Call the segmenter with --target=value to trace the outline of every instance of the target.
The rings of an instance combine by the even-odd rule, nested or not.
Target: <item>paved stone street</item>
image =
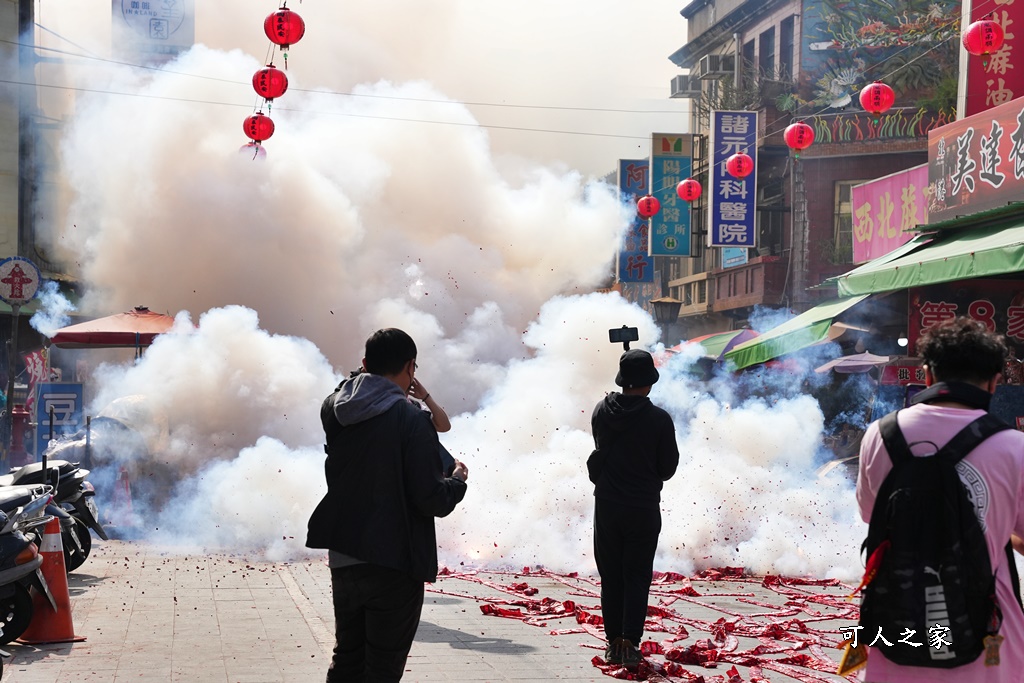
[[[80,643],[31,646],[15,643],[6,646],[3,683],[102,683],[188,681],[219,683],[259,683],[323,681],[333,643],[329,572],[323,562],[266,563],[225,555],[183,555],[142,544],[114,541],[95,543],[91,559],[69,578],[75,633],[88,639]],[[428,591],[423,616],[404,681],[610,681],[590,660],[601,653],[600,627],[587,622],[600,614],[597,588],[591,579],[534,572],[444,576]],[[839,628],[853,623],[843,611],[843,586],[772,585],[759,579],[691,580],[669,574],[656,586],[651,605],[661,607],[652,616],[646,637],[668,649],[685,650],[716,632],[718,641],[702,644],[701,658],[719,657],[718,665],[680,664],[667,679],[653,676],[648,680],[727,680],[732,666],[743,682],[758,672],[770,681],[843,681],[832,673],[839,652],[827,644],[839,641]],[[664,666],[666,657],[655,654],[650,660]]]

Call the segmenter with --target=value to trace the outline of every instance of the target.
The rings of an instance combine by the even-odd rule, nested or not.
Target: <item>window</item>
[[[755,42],[752,40],[743,45],[742,56],[742,76],[744,85],[752,85],[755,80],[755,70],[756,66],[755,57]]]
[[[832,253],[831,262],[838,264],[851,263],[853,254],[852,210],[851,191],[853,186],[866,182],[863,180],[853,180],[836,182],[834,233],[832,244]]]
[[[773,27],[761,33],[759,40],[759,56],[758,67],[763,78],[773,78],[775,74],[775,29]]]
[[[781,22],[780,27],[779,70],[779,79],[792,79],[795,75],[793,66],[794,60],[795,18],[791,16]]]

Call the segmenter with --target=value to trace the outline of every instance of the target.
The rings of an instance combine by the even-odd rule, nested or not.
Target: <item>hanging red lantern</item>
[[[963,44],[968,53],[976,56],[987,55],[997,51],[1002,47],[1004,40],[1004,32],[1002,26],[995,21],[987,18],[970,24],[962,37]]]
[[[243,123],[243,130],[247,137],[256,142],[260,142],[270,138],[274,134],[275,126],[272,120],[261,112],[258,113],[245,119]]]
[[[787,145],[792,149],[798,152],[809,147],[814,141],[815,134],[813,128],[809,125],[803,122],[799,122],[789,125],[784,132],[784,139]]]
[[[304,36],[305,24],[300,16],[283,5],[278,11],[267,16],[264,23],[265,34],[275,44],[281,46],[282,50],[287,50],[291,45],[296,43]]]
[[[743,179],[752,173],[754,165],[753,160],[750,156],[744,153],[737,153],[729,157],[726,163],[726,170],[729,174],[738,179]]]
[[[699,182],[691,178],[689,178],[680,182],[677,186],[677,193],[680,198],[685,201],[690,202],[696,201],[702,194],[702,188]]]
[[[240,156],[255,160],[264,160],[267,155],[266,149],[257,142],[251,141],[239,148],[239,154]]]
[[[868,112],[876,116],[880,115],[890,109],[893,105],[895,101],[895,94],[892,88],[886,84],[880,81],[876,81],[863,88],[860,94],[860,102],[862,107]]]
[[[644,220],[648,219],[657,214],[660,209],[660,203],[658,199],[650,195],[648,195],[641,198],[638,202],[637,207],[638,213]]]
[[[257,94],[268,100],[272,100],[281,96],[287,91],[288,85],[288,80],[284,71],[275,68],[273,64],[269,64],[263,69],[257,71],[253,77],[253,86]]]

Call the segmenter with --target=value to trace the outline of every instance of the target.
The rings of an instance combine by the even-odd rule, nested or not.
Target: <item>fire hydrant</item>
[[[11,450],[9,454],[9,465],[13,468],[30,464],[31,458],[25,447],[25,439],[29,426],[30,413],[23,404],[14,404],[11,415],[12,421]]]

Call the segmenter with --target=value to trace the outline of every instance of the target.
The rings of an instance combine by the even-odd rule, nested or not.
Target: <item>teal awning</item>
[[[843,275],[828,279],[837,285],[839,295],[844,297],[890,291],[964,279],[1008,274],[1024,271],[1024,226],[1018,222],[973,229],[934,233],[919,236],[891,253],[863,265]]]
[[[732,362],[739,369],[765,362],[786,354],[817,343],[826,339],[835,317],[867,298],[869,293],[856,296],[824,302],[753,339],[737,346],[725,354],[725,359]]]

